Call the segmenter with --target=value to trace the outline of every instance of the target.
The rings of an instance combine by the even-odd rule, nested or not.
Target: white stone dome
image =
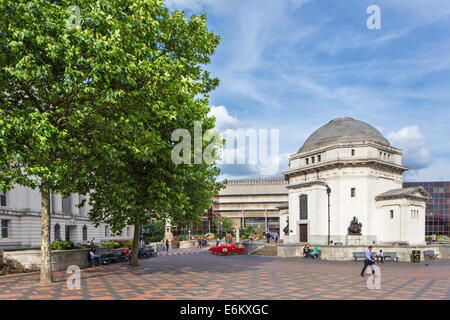
[[[342,118],[338,118],[331,121],[314,132],[305,142],[299,151],[299,152],[303,152],[347,142],[350,143],[355,142],[368,141],[378,143],[385,146],[390,146],[389,141],[374,127],[364,122],[347,117]]]

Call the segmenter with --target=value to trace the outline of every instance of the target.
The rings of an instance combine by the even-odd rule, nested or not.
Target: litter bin
[[[418,263],[420,262],[420,250],[412,250],[411,258],[411,262]]]

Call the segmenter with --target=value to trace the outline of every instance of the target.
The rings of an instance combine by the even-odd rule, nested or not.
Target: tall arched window
[[[86,225],[84,225],[82,229],[82,237],[83,241],[87,241],[88,235],[88,230]]]
[[[57,223],[54,227],[54,233],[55,241],[59,241],[61,240],[60,233],[60,225]]]

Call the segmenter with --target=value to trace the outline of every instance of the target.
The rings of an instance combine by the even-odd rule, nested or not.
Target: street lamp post
[[[220,231],[221,239],[223,239],[223,222],[220,222]]]
[[[330,199],[331,189],[327,184],[326,189],[327,187],[328,203],[328,245],[330,245]]]

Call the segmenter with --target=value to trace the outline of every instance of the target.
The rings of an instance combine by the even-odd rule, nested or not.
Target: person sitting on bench
[[[318,247],[314,247],[316,248],[310,250],[310,254],[313,259],[317,259],[315,258],[318,257],[319,253],[319,251]]]
[[[98,262],[96,263],[100,266],[103,265],[103,258],[102,260],[101,256],[95,255],[95,248],[94,248],[90,251],[89,255],[92,261]]]
[[[304,248],[303,249],[303,258],[306,258],[309,254],[310,250],[308,244],[305,244]]]
[[[378,262],[378,259],[381,259],[381,262],[384,263],[384,255],[382,250],[380,249],[377,253],[376,255],[377,259]]]

